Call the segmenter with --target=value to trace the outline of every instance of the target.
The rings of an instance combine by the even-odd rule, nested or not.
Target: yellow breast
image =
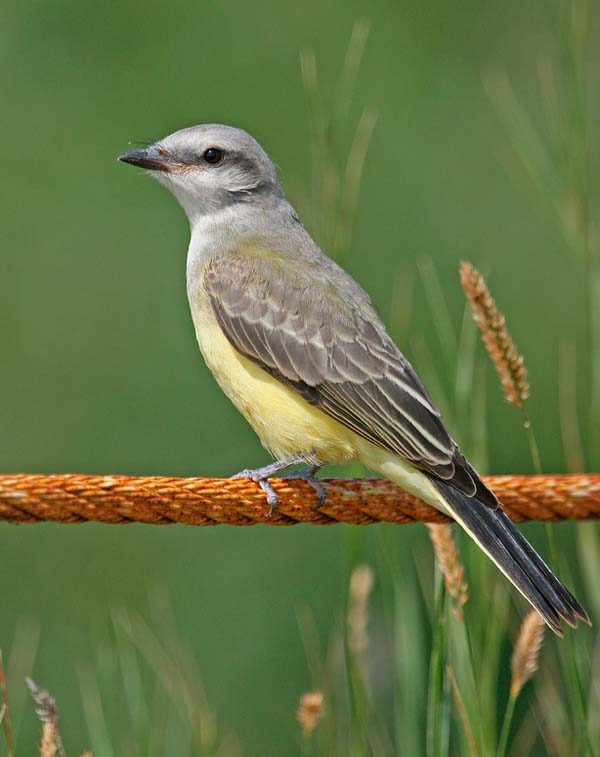
[[[198,342],[206,362],[222,389],[253,427],[265,447],[278,459],[300,455],[313,458],[323,463],[342,463],[355,458],[354,433],[314,407],[292,390],[237,352],[224,335],[208,303],[195,302],[193,313]]]

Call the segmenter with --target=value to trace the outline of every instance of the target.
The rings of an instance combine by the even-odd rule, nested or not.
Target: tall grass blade
[[[439,347],[445,359],[448,368],[453,371],[457,350],[457,342],[453,324],[453,320],[450,314],[445,296],[433,261],[428,257],[422,257],[417,263],[423,287],[429,306],[435,328],[437,332]]]
[[[510,601],[510,590],[501,577],[494,576],[490,583],[489,595],[490,601],[477,607],[478,614],[471,621],[472,625],[481,631],[480,643],[477,647],[476,659],[485,661],[484,665],[479,666],[477,677],[482,721],[483,754],[492,754],[495,750],[497,743],[498,687],[503,656],[503,638],[508,625]],[[481,557],[478,553],[477,558],[481,563]]]
[[[335,121],[338,128],[343,128],[347,122],[354,94],[370,31],[370,23],[363,19],[355,21],[342,68],[335,112]]]
[[[475,665],[467,627],[463,619],[453,614],[448,618],[449,626],[449,639],[451,666],[457,682],[457,687],[460,694],[460,706],[465,711],[459,714],[461,722],[466,722],[468,726],[461,731],[465,749],[471,750],[472,743],[476,744],[478,753],[484,753],[484,735],[483,730],[484,720],[482,711]]]
[[[337,258],[349,249],[352,237],[353,223],[357,206],[364,165],[368,149],[377,120],[377,112],[371,108],[366,108],[361,114],[349,152],[343,177],[339,207],[339,215],[334,246],[334,253]]]
[[[449,754],[450,730],[449,684],[446,673],[447,657],[447,629],[445,608],[446,604],[446,593],[442,574],[440,569],[436,567],[434,627],[428,679],[427,716],[427,757],[445,757]]]
[[[102,703],[101,695],[95,673],[92,669],[81,667],[78,671],[79,684],[84,715],[91,748],[94,754],[109,757],[114,757],[116,753],[113,746]]]
[[[426,703],[426,691],[424,682],[427,678],[426,649],[423,634],[422,609],[418,600],[417,592],[410,589],[406,582],[400,582],[395,576],[393,592],[394,619],[393,633],[395,669],[394,716],[396,750],[402,745],[407,755],[423,754],[425,743],[424,735],[425,721],[423,714]],[[416,581],[413,571],[412,579]]]
[[[337,88],[337,95],[332,103],[326,103],[320,90],[316,57],[313,51],[308,50],[301,53],[301,68],[303,85],[306,93],[309,113],[312,162],[312,214],[320,243],[334,258],[341,260],[350,248],[354,221],[365,159],[376,121],[376,112],[371,108],[363,109],[351,141],[345,161],[340,156],[340,145],[345,142],[343,136],[347,129],[354,92],[368,37],[369,25],[360,21],[354,26]]]
[[[487,397],[485,377],[485,364],[481,361],[477,361],[475,367],[471,402],[470,447],[468,451],[468,457],[480,473],[488,471],[489,452],[488,447],[486,401]]]
[[[560,195],[561,181],[543,138],[534,126],[528,114],[521,104],[506,73],[502,72],[487,72],[483,78],[484,88],[508,137],[511,146],[541,197],[546,198],[550,197],[553,204]]]
[[[11,726],[8,691],[3,661],[3,652],[0,648],[0,700],[2,704],[3,713],[2,722],[2,727],[8,750],[8,757],[14,757],[15,753],[14,748],[14,740]]]
[[[6,672],[8,680],[17,681],[24,681],[25,677],[30,674],[34,666],[38,648],[40,633],[40,627],[38,621],[26,618],[22,618],[17,621],[11,646],[11,651],[7,661]],[[12,733],[15,749],[19,751],[19,733],[24,719],[23,714],[29,703],[27,690],[25,686],[17,686],[11,691],[10,704],[10,713]]]
[[[114,631],[116,650],[118,658],[121,678],[125,700],[131,721],[131,727],[138,741],[150,730],[150,715],[139,658],[130,638],[131,629],[128,614],[121,609],[113,608],[110,613]],[[128,628],[129,634],[125,633],[124,628]]]
[[[600,637],[596,637],[591,657],[588,702],[588,724],[591,744],[600,745]]]
[[[595,623],[600,617],[600,595],[598,591],[598,578],[600,574],[600,541],[597,523],[591,522],[589,523],[580,523],[576,525],[579,563],[585,584],[587,600],[591,605],[592,609],[591,615]]]
[[[477,342],[476,338],[477,332],[468,307],[465,305],[458,344],[456,364],[454,390],[458,427],[462,435],[461,446],[467,455],[475,464],[479,465],[472,455],[476,452],[476,446],[473,439],[472,428],[473,419],[477,414],[473,408],[473,397],[475,365],[475,359]]]
[[[452,668],[449,664],[447,667],[447,675],[450,681],[451,686],[455,703],[460,719],[465,737],[468,750],[472,757],[476,757],[480,753],[478,749],[472,725],[468,715],[466,707],[455,675]]]
[[[559,409],[563,447],[567,472],[580,472],[585,470],[584,454],[579,426],[576,393],[577,389],[576,376],[576,350],[575,343],[563,340],[560,345],[559,360]]]
[[[390,331],[400,345],[403,343],[411,320],[414,288],[414,277],[409,273],[397,274],[394,279],[389,311],[388,323]]]
[[[454,428],[456,424],[454,416],[454,409],[449,397],[447,389],[439,376],[433,356],[425,339],[419,336],[411,336],[410,343],[411,352],[414,357],[414,361],[419,373],[424,379],[434,399],[449,427]]]

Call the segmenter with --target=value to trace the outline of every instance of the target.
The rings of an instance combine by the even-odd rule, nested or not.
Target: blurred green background
[[[565,470],[558,406],[558,354],[561,341],[582,332],[576,266],[558,226],[518,170],[511,176],[505,133],[481,82],[485,71],[506,71],[534,120],[543,118],[536,73],[539,56],[553,53],[556,7],[510,1],[452,3],[412,0],[269,2],[91,2],[87,0],[5,1],[0,11],[0,86],[3,95],[0,284],[0,469],[4,472],[68,472],[223,476],[268,460],[253,433],[220,392],[199,356],[185,294],[186,218],[174,200],[157,184],[115,159],[132,141],[153,139],[198,122],[223,122],[248,129],[275,159],[288,197],[301,208],[307,226],[319,233],[310,211],[311,171],[308,109],[300,71],[300,50],[314,50],[325,102],[334,97],[354,21],[365,18],[371,30],[346,130],[338,137],[341,153],[365,104],[377,109],[378,119],[365,165],[352,243],[343,263],[372,295],[386,319],[401,311],[391,330],[426,377],[434,370],[449,393],[454,379],[436,356],[428,367],[419,364],[415,339],[439,353],[429,306],[417,271],[417,260],[433,260],[458,331],[465,306],[456,271],[462,258],[482,268],[528,363],[533,390],[529,410],[537,429],[545,470]],[[299,742],[295,711],[300,693],[312,686],[297,616],[309,608],[323,644],[343,614],[348,560],[375,560],[381,540],[400,554],[430,559],[423,527],[372,527],[355,539],[351,528],[227,528],[60,526],[0,526],[0,644],[6,654],[39,626],[39,648],[30,673],[56,696],[63,715],[63,737],[72,751],[90,744],[80,687],[106,643],[111,607],[148,617],[155,592],[168,593],[180,638],[197,662],[208,699],[223,733],[233,733],[248,755],[297,755]],[[531,472],[530,457],[517,413],[504,402],[490,367],[485,373],[489,472]],[[23,711],[19,736],[22,753],[27,755],[39,729],[31,703]],[[16,710],[24,694],[22,680],[9,680]],[[571,540],[571,525],[557,527],[560,544]],[[108,701],[105,705],[109,733],[118,730]]]

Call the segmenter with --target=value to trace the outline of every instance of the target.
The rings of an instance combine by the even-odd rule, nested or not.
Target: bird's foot
[[[230,477],[236,479],[244,478],[249,479],[258,484],[265,493],[269,507],[268,517],[271,517],[277,508],[278,496],[268,479],[272,475],[300,462],[305,462],[301,459],[292,458],[277,461],[257,469],[245,469]]]
[[[325,484],[321,480],[317,478],[315,474],[319,471],[322,466],[314,464],[293,472],[287,473],[282,476],[282,478],[290,478],[303,480],[310,484],[313,489],[317,494],[318,500],[312,509],[316,510],[320,509],[325,503],[327,496],[327,489]]]
[[[270,518],[277,508],[278,501],[279,497],[267,478],[261,478],[250,475],[253,471],[249,470],[245,470],[234,476],[231,478],[249,478],[259,485],[266,495],[267,503],[269,506],[268,517]]]

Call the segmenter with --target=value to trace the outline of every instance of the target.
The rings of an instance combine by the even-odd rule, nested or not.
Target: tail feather
[[[545,621],[557,635],[562,636],[561,618],[571,626],[576,627],[578,619],[590,624],[588,615],[580,604],[554,574],[521,533],[500,508],[492,509],[475,499],[464,494],[445,482],[431,478],[434,484],[441,494],[450,514],[465,530],[540,614]]]

